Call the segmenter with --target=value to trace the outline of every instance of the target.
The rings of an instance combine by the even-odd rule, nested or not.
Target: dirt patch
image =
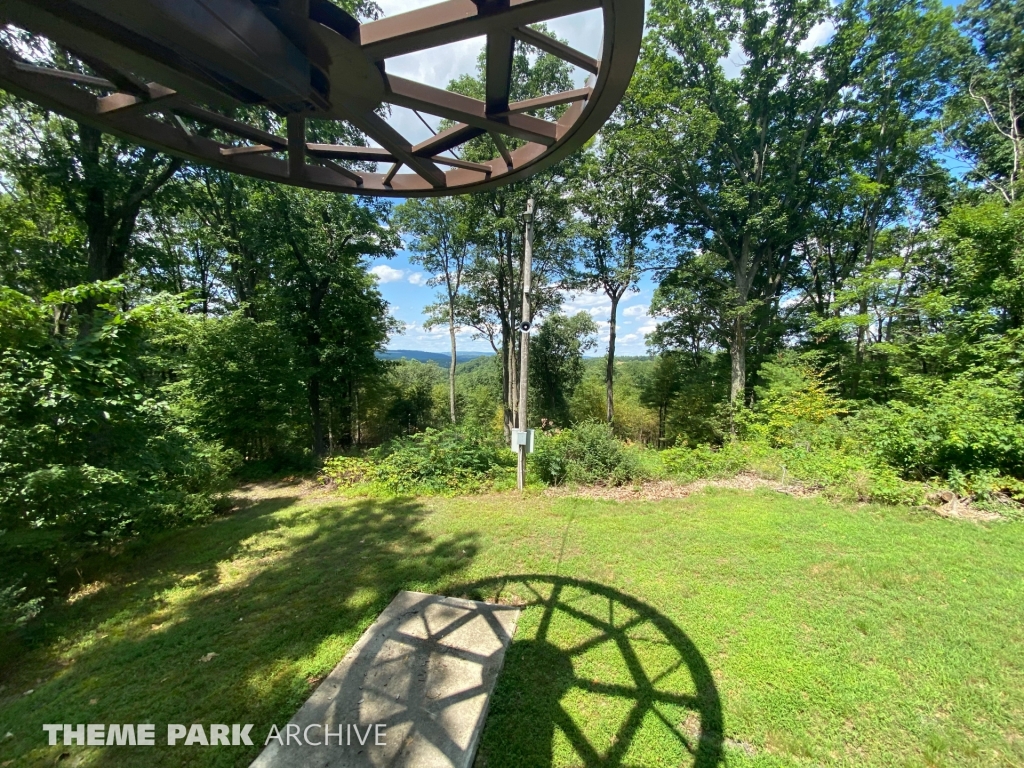
[[[974,505],[970,498],[960,498],[947,492],[945,493],[952,498],[935,499],[930,508],[937,514],[944,517],[955,519],[969,520],[979,522],[992,522],[1002,520],[1003,516],[990,510],[981,509]],[[940,502],[936,507],[935,502]]]
[[[574,487],[564,486],[545,489],[544,495],[559,497],[577,497],[621,501],[653,501],[685,498],[709,488],[722,488],[751,491],[764,488],[796,497],[815,497],[821,495],[822,489],[818,486],[779,482],[747,472],[729,478],[701,480],[685,484],[668,480],[654,481],[632,486],[602,486]],[[982,509],[973,504],[970,498],[958,498],[947,491],[943,496],[933,495],[924,508],[944,517],[977,522],[993,522],[1003,520],[1007,517],[991,510]]]
[[[749,491],[764,488],[795,496],[812,496],[817,494],[817,489],[789,483],[784,483],[763,478],[752,473],[742,473],[731,478],[700,480],[686,484],[666,480],[646,482],[640,485],[624,486],[557,487],[545,489],[544,494],[550,496],[571,496],[622,501],[653,501],[667,499],[684,498],[709,488],[724,488]]]
[[[231,498],[240,506],[248,506],[257,502],[269,499],[291,497],[303,498],[330,495],[330,489],[315,479],[306,477],[289,477],[278,480],[245,483],[239,486],[230,493]]]

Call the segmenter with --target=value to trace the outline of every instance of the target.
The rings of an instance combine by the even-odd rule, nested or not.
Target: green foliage
[[[597,325],[588,313],[580,312],[570,318],[558,312],[547,317],[531,340],[529,361],[532,393],[534,401],[534,421],[545,419],[558,426],[568,426],[571,417],[569,403],[584,374],[583,354],[596,346]]]
[[[612,428],[606,422],[588,421],[549,436],[538,436],[535,453],[531,457],[533,466],[544,481],[555,484],[570,483],[583,485],[602,484],[617,485],[641,481],[651,476],[650,463],[643,460],[641,448],[623,443],[615,437]]]
[[[450,428],[439,430],[429,428],[422,432],[399,438],[369,452],[366,458],[334,457],[325,462],[322,477],[342,487],[364,486],[368,490],[382,491],[387,494],[416,494],[451,495],[506,484],[511,480],[515,457],[498,437],[478,431]]]
[[[969,371],[946,382],[920,377],[904,382],[914,390],[909,400],[893,400],[886,405],[865,409],[856,421],[865,441],[882,461],[898,470],[905,477],[924,479],[938,475],[950,478],[993,470],[1014,477],[1024,477],[1024,400],[1021,395],[1019,374],[996,376],[986,375],[984,371]]]
[[[615,396],[615,407],[612,424],[614,434],[621,439],[645,445],[656,443],[658,435],[658,421],[655,413],[641,401],[643,385],[650,373],[654,361],[647,359],[620,358],[616,361]],[[606,392],[606,359],[592,359],[586,361],[583,379],[576,388],[570,406],[571,419],[574,424],[589,421],[605,421],[607,413]]]
[[[22,585],[24,576],[5,586],[0,581],[0,638],[12,630],[22,626],[37,615],[42,610],[44,598],[40,596],[30,598],[26,596],[28,588]]]
[[[1008,206],[999,196],[983,199],[979,204],[956,206],[942,223],[939,232],[943,249],[948,252],[952,268],[952,293],[961,310],[976,315],[975,325],[989,332],[1004,332],[1009,329],[1022,327],[1024,319],[1024,199]]]
[[[258,323],[239,312],[213,320],[197,317],[182,318],[177,334],[166,339],[166,343],[183,345],[185,351],[180,378],[167,388],[180,410],[203,435],[237,452],[247,464],[273,472],[309,466],[309,432],[300,352],[293,339],[272,321]]]
[[[390,367],[387,373],[385,384],[388,388],[389,402],[383,421],[394,430],[394,434],[408,434],[418,432],[431,427],[440,426],[444,420],[444,403],[447,393],[445,389],[446,379],[445,372],[436,364],[410,360],[402,360]],[[388,439],[393,435],[385,435]]]
[[[723,479],[746,473],[769,480],[818,490],[828,497],[850,501],[868,501],[892,505],[917,505],[924,502],[927,489],[924,484],[905,480],[892,468],[873,461],[870,455],[856,449],[855,443],[839,449],[821,446],[812,449],[797,447],[774,448],[763,442],[745,442],[738,440],[727,442],[719,448],[707,445],[699,445],[693,448],[680,446],[664,450],[660,454],[666,473],[681,483],[705,479]]]
[[[88,331],[71,340],[48,333],[54,307],[90,295],[99,299],[117,286],[102,285],[50,297],[46,304],[38,304],[11,289],[0,288],[0,442],[4,447],[0,468],[0,526],[9,529],[56,529],[71,543],[111,541],[127,535],[201,517],[212,512],[215,492],[221,490],[234,458],[217,443],[204,441],[177,417],[159,391],[160,371],[150,340],[159,324],[176,321],[177,307],[165,298],[125,312],[101,303]]]
[[[661,451],[660,457],[667,472],[682,482],[690,482],[700,479],[730,477],[751,468],[752,462],[750,447],[736,441],[725,443],[719,450],[707,445],[699,445],[693,448],[679,446]]]
[[[784,355],[771,362],[764,362],[759,373],[765,383],[755,389],[755,397],[751,412],[744,414],[743,423],[752,435],[767,442],[774,447],[809,446],[834,440],[838,429],[838,416],[845,412],[845,407],[823,375],[808,364],[791,355]]]

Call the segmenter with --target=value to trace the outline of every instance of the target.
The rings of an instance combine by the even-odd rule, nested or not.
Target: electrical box
[[[534,449],[534,430],[525,430],[511,429],[510,447],[513,452],[518,453],[520,446],[526,446],[526,453],[533,453]]]

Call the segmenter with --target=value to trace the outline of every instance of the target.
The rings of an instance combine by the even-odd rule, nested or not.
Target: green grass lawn
[[[194,529],[173,532],[82,574],[91,585],[66,605],[53,606],[0,657],[0,766],[247,766],[272,722],[283,725],[400,588],[522,602],[525,609],[496,691],[478,757],[477,766],[678,766],[683,765],[1024,766],[1024,524],[974,524],[906,510],[841,506],[777,493],[713,489],[688,498],[647,503],[509,495],[383,502],[278,496]],[[42,723],[156,723],[159,743],[167,723],[255,723],[256,747],[47,747]]]

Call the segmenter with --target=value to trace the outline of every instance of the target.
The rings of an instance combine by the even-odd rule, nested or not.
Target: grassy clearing
[[[520,601],[528,604],[499,682],[478,759],[478,766],[689,765],[1012,766],[1024,761],[1024,525],[966,523],[898,509],[835,506],[819,499],[714,488],[684,499],[634,503],[518,495],[382,501],[304,498],[285,486],[276,495],[201,527],[170,534],[82,573],[88,586],[3,650],[0,731],[0,766],[51,766],[66,751],[64,766],[245,766],[258,747],[49,748],[40,725],[49,722],[153,722],[160,737],[167,723],[254,723],[259,740],[272,723],[283,724],[400,588]]]

